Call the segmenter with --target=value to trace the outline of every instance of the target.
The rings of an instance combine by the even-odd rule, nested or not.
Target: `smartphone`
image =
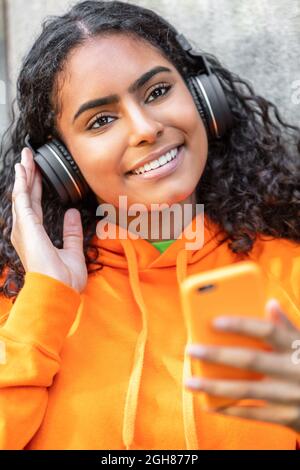
[[[264,319],[265,315],[266,294],[265,285],[261,271],[258,265],[251,261],[243,261],[234,264],[190,276],[183,281],[181,293],[182,306],[188,334],[188,343],[216,346],[254,348],[266,351],[271,351],[272,347],[261,340],[251,337],[234,333],[222,332],[214,329],[212,322],[217,316],[233,316]],[[199,359],[191,358],[191,365],[192,375],[201,378],[235,380],[259,380],[263,378],[262,374],[229,366],[215,364]],[[215,410],[222,407],[236,404],[240,400],[209,395],[204,392],[197,392],[201,405],[208,410]]]

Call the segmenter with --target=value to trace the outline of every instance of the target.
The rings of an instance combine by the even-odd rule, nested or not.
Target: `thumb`
[[[63,233],[63,248],[67,250],[74,250],[82,252],[83,250],[83,231],[80,212],[76,209],[73,208],[66,211],[64,216]]]

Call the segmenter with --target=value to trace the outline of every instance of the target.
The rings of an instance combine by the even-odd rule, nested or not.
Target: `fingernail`
[[[192,388],[199,389],[201,388],[204,389],[206,384],[204,380],[194,377],[190,377],[186,379],[185,380],[185,385]]]
[[[76,210],[72,208],[72,209],[69,210],[67,214],[68,220],[71,225],[77,225],[78,223],[78,219],[77,210]]]
[[[273,308],[277,309],[279,308],[279,304],[277,300],[275,299],[269,299],[266,304],[266,308],[269,309],[275,309]]]
[[[223,317],[219,317],[213,320],[213,324],[216,328],[220,328],[220,329],[224,328],[224,329],[229,327],[231,324],[231,320],[227,318]]]
[[[206,356],[208,351],[206,347],[199,345],[193,345],[191,344],[187,346],[186,349],[187,354],[192,355],[198,357],[204,357]]]
[[[24,148],[21,153],[21,164],[23,165],[25,161],[24,154]]]

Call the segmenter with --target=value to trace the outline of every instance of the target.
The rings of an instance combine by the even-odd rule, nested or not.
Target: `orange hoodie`
[[[234,263],[246,259],[252,259],[260,265],[264,273],[269,296],[277,298],[294,323],[300,326],[300,246],[290,241],[265,237],[258,240],[250,256],[232,254],[225,241],[220,244],[219,229],[205,217],[204,246],[196,250],[185,250],[184,245],[187,240],[183,232],[162,254],[145,239],[94,239],[100,248],[100,260],[104,266],[102,270],[90,275],[85,290],[80,294],[65,284],[45,275],[31,272],[26,273],[24,285],[13,305],[3,296],[0,300],[0,343],[2,350],[0,365],[0,449],[7,449],[280,449],[295,449],[300,436],[284,426],[203,412],[195,404],[195,394],[183,387],[183,381],[190,373],[190,360],[184,351],[188,340],[181,307],[180,286],[185,276]],[[196,217],[190,225],[195,229]],[[252,402],[245,400],[245,407]]]

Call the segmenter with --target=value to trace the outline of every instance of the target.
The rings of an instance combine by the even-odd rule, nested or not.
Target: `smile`
[[[130,173],[137,174],[142,174],[149,171],[156,169],[165,165],[172,160],[176,158],[176,157],[178,153],[179,149],[178,147],[174,149],[173,149],[162,156],[158,159],[156,159],[136,169],[132,172]]]
[[[155,179],[163,177],[172,173],[179,167],[184,159],[185,153],[185,147],[186,146],[182,145],[172,150],[156,160],[154,160],[137,169],[133,172],[131,172],[127,175],[131,178],[136,178],[146,180]]]

